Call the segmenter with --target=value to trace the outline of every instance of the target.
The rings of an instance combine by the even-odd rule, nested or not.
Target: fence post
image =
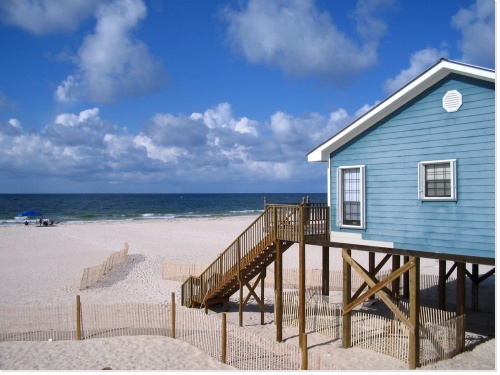
[[[226,312],[222,313],[222,339],[221,352],[222,350],[221,357],[221,362],[225,364],[227,363],[226,353],[227,347],[227,331],[226,316]]]
[[[301,370],[307,370],[308,368],[308,358],[307,339],[307,334],[305,333],[303,333],[300,340],[301,342],[301,349],[302,357],[301,366]]]
[[[301,205],[299,209],[299,220],[297,224],[299,225],[299,292],[299,338],[306,334],[306,328],[305,293],[306,284],[305,279],[306,262],[305,251],[305,237],[304,233],[305,221],[305,213],[304,206]],[[299,339],[299,344],[302,345],[302,340]]]
[[[173,291],[171,294],[171,326],[172,330],[171,337],[175,339],[176,338],[176,334],[175,329],[176,331],[175,322],[175,294]]]
[[[76,338],[77,340],[81,340],[81,308],[80,295],[77,295],[76,298]]]

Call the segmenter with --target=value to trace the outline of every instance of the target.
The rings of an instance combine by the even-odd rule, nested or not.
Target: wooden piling
[[[308,358],[307,339],[307,335],[305,332],[301,337],[300,342],[302,358],[301,363],[301,370],[308,370]]]
[[[329,286],[330,282],[329,278],[330,274],[329,265],[329,247],[327,246],[323,246],[322,249],[322,295],[327,296],[329,296]]]
[[[276,245],[276,251],[275,274],[275,304],[276,326],[276,342],[282,342],[283,322],[283,276],[282,249],[281,242],[278,238],[277,227],[278,218],[277,220],[277,209],[275,206],[273,211],[275,233],[274,238]]]
[[[420,310],[420,258],[416,257],[410,257],[410,261],[413,263],[413,267],[411,267],[409,272],[410,292],[410,304],[409,308],[410,312],[409,320],[411,325],[409,339],[409,365],[410,369],[415,369],[420,366],[420,339],[419,335],[420,329],[420,320],[419,316]]]
[[[227,330],[226,313],[222,313],[222,333],[221,354],[221,362],[225,364],[227,363]]]
[[[377,276],[376,275],[375,266],[375,253],[373,252],[369,252],[368,262],[369,268],[369,274],[373,277]],[[373,295],[368,298],[372,300],[376,299],[375,298],[375,295]]]
[[[400,277],[398,277],[393,280],[391,287],[393,303],[398,304],[400,297]],[[398,255],[392,255],[392,272],[393,272],[397,271],[400,267],[400,256]]]
[[[472,311],[478,311],[479,309],[479,276],[479,265],[477,264],[472,264],[472,273],[471,282],[472,280],[471,289],[471,296],[472,300],[471,307]]]
[[[82,339],[81,334],[81,306],[80,295],[77,295],[76,298],[76,338],[77,340],[81,340]]]
[[[403,274],[403,292],[402,296],[405,298],[409,298],[409,273],[407,272]],[[405,264],[409,262],[409,256],[404,256],[403,259],[403,261]]]
[[[302,337],[305,333],[306,328],[305,319],[305,290],[306,286],[305,277],[305,271],[306,267],[305,263],[306,259],[305,254],[305,238],[304,234],[305,220],[305,211],[303,206],[300,206],[299,217],[299,240],[300,238],[299,247],[299,342],[302,346]]]
[[[438,284],[438,308],[445,311],[446,305],[446,260],[439,260]]]
[[[352,271],[351,266],[348,262],[344,256],[344,254],[350,257],[351,255],[351,249],[342,249],[343,257],[343,309],[350,304],[352,296],[351,293],[351,275]],[[351,312],[347,312],[349,313],[343,315],[342,330],[342,347],[347,348],[351,347]]]
[[[456,315],[461,316],[465,314],[466,310],[465,303],[466,305],[466,263],[456,262],[457,270],[457,285],[456,308]],[[465,347],[465,332],[461,333],[457,331],[457,336],[459,352],[462,352]]]

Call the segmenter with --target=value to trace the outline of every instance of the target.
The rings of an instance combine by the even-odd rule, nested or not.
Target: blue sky
[[[326,192],[326,164],[308,163],[306,154],[440,59],[447,58],[494,69],[495,63],[494,0],[458,0],[454,1],[384,0],[335,1],[325,0],[260,0],[234,1],[176,0],[1,0],[0,5],[0,193],[91,193],[300,192],[305,193]]]

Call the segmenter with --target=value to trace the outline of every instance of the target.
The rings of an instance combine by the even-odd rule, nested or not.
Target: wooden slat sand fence
[[[129,247],[127,242],[123,250],[112,253],[102,264],[92,267],[85,268],[83,274],[80,285],[80,291],[94,284],[98,281],[114,267],[119,264],[123,263],[127,260]]]
[[[200,274],[206,269],[207,265],[201,264],[185,264],[181,263],[163,262],[163,279],[184,282],[190,276]],[[322,272],[318,269],[306,269],[306,284],[308,289],[317,291],[321,291],[322,283]],[[283,269],[283,289],[298,289],[299,277],[299,273],[298,269]],[[330,291],[342,291],[342,271],[330,271],[329,276],[329,285]],[[274,288],[274,267],[271,266],[266,269],[267,276],[264,283],[265,288]],[[363,284],[364,280],[356,273],[352,273],[352,287],[354,291]],[[388,275],[391,271],[382,271],[377,274],[377,278],[383,278]]]
[[[240,370],[300,370],[302,357],[300,349],[296,346],[278,342],[261,337],[234,324],[226,323],[226,332],[225,363]],[[189,343],[215,358],[220,359],[222,352],[222,338],[221,321],[218,316],[208,315],[197,309],[187,309],[183,307],[175,307],[182,312],[182,317],[176,324],[176,338]],[[308,368],[312,370],[340,370],[337,366],[324,360],[319,356],[308,353]]]
[[[0,341],[37,341],[60,340],[72,340],[76,339],[76,305],[37,306],[0,307]]]
[[[422,365],[424,365],[442,360],[451,358],[463,351],[462,343],[458,338],[464,336],[465,330],[465,315],[457,316],[455,312],[447,311],[426,307],[421,307],[420,312],[420,360]],[[399,304],[401,310],[407,313],[409,306],[406,301],[401,301]]]
[[[190,276],[196,276],[201,274],[208,266],[208,264],[189,264],[170,262],[165,261],[163,264],[163,279],[168,280],[181,282],[185,282]]]
[[[143,335],[167,336],[187,342],[218,360],[222,360],[222,324],[220,316],[206,315],[203,310],[186,308],[181,306],[163,303],[82,304],[78,310],[79,297],[77,303],[59,306],[38,306],[0,307],[0,341],[35,341],[88,339],[108,337]],[[225,363],[241,370],[300,370],[303,363],[301,351],[297,346],[277,342],[261,337],[233,324],[226,324],[226,332]],[[308,370],[340,370],[332,363],[309,352],[307,356]],[[77,317],[78,311],[80,315],[79,324]],[[78,335],[77,327],[82,331]]]
[[[389,355],[409,364],[409,331],[407,326],[397,319],[381,316],[374,313],[357,310],[352,313],[351,330],[351,338],[352,346],[358,347]],[[455,313],[427,307],[421,307],[420,314],[421,333],[420,342],[420,363],[424,365],[450,358],[462,351],[460,341],[456,337],[463,337],[465,320],[465,315],[457,317]],[[317,332],[334,339],[342,339],[342,304],[330,304],[328,298],[320,295],[307,295],[306,300],[306,330]],[[283,301],[283,326],[299,327],[298,291],[284,292]],[[400,303],[401,310],[408,312],[408,304],[404,301]]]
[[[81,325],[82,333],[82,339],[111,337],[122,336],[148,335],[171,336],[170,317],[171,305],[163,303],[158,304],[148,303],[122,303],[109,305],[95,304],[82,304],[82,321]]]

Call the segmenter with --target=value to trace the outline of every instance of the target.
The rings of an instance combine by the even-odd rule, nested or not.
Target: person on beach
[[[40,216],[39,221],[40,226],[42,226],[43,220],[43,216]]]

